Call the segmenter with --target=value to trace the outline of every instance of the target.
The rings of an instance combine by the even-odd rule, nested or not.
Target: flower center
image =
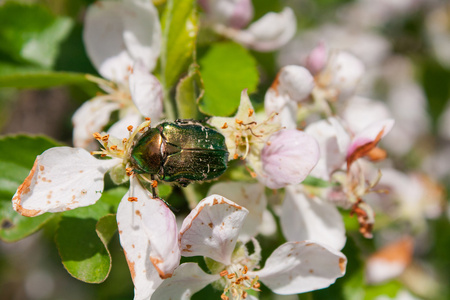
[[[124,160],[124,164],[126,165],[128,161],[134,141],[139,133],[143,133],[151,124],[150,118],[146,118],[146,120],[141,124],[133,131],[133,126],[128,126],[128,130],[130,133],[129,138],[125,138],[121,140],[110,136],[109,134],[101,134],[97,132],[93,134],[94,138],[102,145],[102,149],[98,151],[92,151],[91,154],[94,155],[99,155],[102,157],[107,157],[120,158]]]
[[[243,161],[252,149],[252,146],[256,150],[261,150],[265,142],[269,136],[280,129],[275,123],[269,124],[278,113],[272,113],[267,119],[260,123],[253,121],[246,123],[245,124],[243,120],[235,119],[234,124],[229,124],[225,123],[222,128],[227,128],[228,126],[232,129],[235,134],[235,139],[236,151],[234,154],[233,158],[236,159],[240,157]],[[251,117],[254,113],[253,109],[249,109],[248,116]]]
[[[258,281],[258,276],[253,277],[253,278],[247,275],[248,269],[247,265],[235,264],[231,264],[227,269],[223,270],[220,274],[225,280],[225,286],[223,294],[221,296],[221,300],[227,300],[231,299],[236,300],[246,299],[248,294],[247,290],[252,290],[259,291],[260,284]]]

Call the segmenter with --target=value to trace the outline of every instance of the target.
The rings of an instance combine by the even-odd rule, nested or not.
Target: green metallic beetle
[[[168,182],[175,182],[182,186],[186,186],[193,181],[201,181],[210,180],[218,177],[224,173],[227,168],[228,154],[224,136],[217,131],[193,120],[177,120],[174,122],[164,122],[148,130],[141,136],[133,147],[130,160],[131,166],[134,172],[138,174],[150,174],[153,181],[155,174],[160,180]]]

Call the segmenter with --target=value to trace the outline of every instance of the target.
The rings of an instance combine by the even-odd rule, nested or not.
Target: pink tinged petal
[[[275,189],[302,182],[315,166],[319,158],[320,153],[318,144],[313,137],[301,131],[295,130],[280,130],[271,136],[268,143],[264,146],[261,154],[261,158],[263,165],[263,173],[258,175],[258,180],[270,188]]]
[[[149,258],[152,263],[158,272],[161,278],[164,279],[171,277],[174,269],[178,266],[181,258],[179,243],[179,235],[175,216],[167,205],[159,199],[153,199],[149,197],[149,192],[142,188],[140,184],[135,179],[130,182],[133,186],[133,196],[137,198],[138,208],[135,212],[137,216],[141,221],[142,227],[150,243],[150,251]]]
[[[282,231],[286,239],[289,241],[313,240],[329,246],[336,250],[340,250],[344,247],[346,240],[344,223],[341,215],[334,205],[324,200],[317,197],[308,198],[299,186],[290,186],[286,188],[286,194],[282,205],[281,226]]]
[[[124,27],[123,18],[124,13],[129,13],[127,6],[133,5],[131,1],[126,3],[113,1],[101,1],[89,6],[86,14],[83,38],[87,53],[92,62],[100,74],[107,79],[119,82],[124,82],[128,74],[128,68],[133,65],[133,59],[128,51],[123,38]]]
[[[414,245],[412,237],[404,237],[382,248],[369,257],[367,261],[365,272],[367,282],[373,284],[378,284],[396,277],[402,274],[406,267],[411,263],[412,259]]]
[[[376,122],[368,126],[362,131],[357,134],[353,139],[351,143],[347,152],[347,159],[348,163],[353,161],[360,157],[364,156],[366,154],[376,146],[382,137],[383,137],[391,130],[394,124],[394,119],[384,119]]]
[[[180,232],[181,250],[183,256],[207,256],[228,266],[231,262],[231,255],[235,247],[241,228],[248,213],[248,210],[221,196],[217,195],[211,195],[199,202],[199,203],[184,220]]]
[[[334,283],[337,278],[342,277],[345,273],[347,260],[345,256],[340,252],[321,244],[310,241],[305,241],[301,242],[287,242],[276,249],[267,260],[263,269],[252,273],[259,276],[260,280],[274,292],[278,294],[293,294],[302,293],[324,288]]]
[[[115,165],[119,164],[122,161],[118,159],[102,160],[94,158],[90,153],[83,149],[66,147],[55,147],[47,150],[37,157],[31,172],[16,192],[12,200],[14,209],[25,216],[36,216],[48,212],[60,212],[93,204],[100,198],[103,191],[103,179],[106,172]]]
[[[288,96],[279,94],[275,89],[271,88],[265,93],[265,99],[264,103],[265,107],[265,111],[268,116],[272,115],[274,113],[278,113],[273,117],[273,121],[281,124],[284,128],[289,129],[295,129],[297,126],[297,114],[298,106],[296,102],[290,100]]]
[[[135,300],[140,300],[149,299],[152,294],[162,281],[157,271],[149,259],[151,248],[150,241],[147,236],[137,212],[141,209],[140,203],[128,201],[129,191],[123,198],[119,205],[117,212],[117,219],[120,241],[122,247],[128,264],[135,289]],[[140,199],[140,201],[151,201],[148,196],[147,199]]]
[[[328,59],[328,50],[324,42],[319,42],[319,43],[309,54],[306,59],[305,65],[308,70],[310,70],[311,73],[315,75],[319,73],[325,66]]]
[[[250,0],[237,0],[236,2],[235,0],[235,5],[231,15],[228,20],[228,25],[234,28],[238,28],[239,29],[245,27],[250,21],[253,17],[253,8],[252,1]]]
[[[148,117],[156,122],[161,118],[163,109],[163,97],[162,86],[156,77],[151,74],[140,64],[136,64],[131,75],[129,77],[129,86],[132,99],[139,111],[144,117]]]
[[[126,8],[125,13],[120,14],[122,15],[124,27],[123,38],[129,52],[134,61],[142,63],[148,71],[152,71],[154,69],[161,50],[162,35],[158,13],[152,2],[153,1],[144,1],[135,0],[123,3]]]
[[[320,151],[320,158],[317,164],[311,172],[311,176],[317,177],[326,180],[328,180],[333,171],[342,167],[344,164],[350,142],[350,136],[338,120],[334,118],[330,118],[327,120],[323,120],[315,122],[309,125],[304,131],[315,138],[319,145]]]
[[[208,195],[218,194],[230,199],[233,199],[237,204],[245,206],[249,213],[245,220],[239,235],[239,240],[245,243],[258,234],[259,228],[263,222],[263,214],[266,208],[267,200],[264,191],[264,186],[260,184],[252,184],[237,182],[221,182],[223,183],[218,183],[212,186],[208,193]]]
[[[340,99],[346,99],[354,93],[365,71],[365,67],[361,61],[350,53],[343,51],[339,51],[339,52],[332,54],[329,60],[328,64],[328,68],[332,76],[330,84],[339,90],[339,95]]]
[[[264,52],[276,50],[285,45],[294,35],[296,31],[296,16],[291,8],[286,7],[281,13],[274,13],[272,12],[268,13],[258,20],[250,25],[246,30],[238,31],[232,38],[238,42],[243,44],[258,51],[264,51]]]
[[[220,279],[220,274],[213,275],[207,274],[195,263],[182,263],[175,271],[172,277],[165,280],[162,283],[157,289],[151,298],[152,300],[167,299],[174,299],[186,300],[191,299],[191,296],[213,282]]]
[[[72,122],[74,127],[73,138],[74,147],[87,148],[94,140],[92,134],[96,132],[101,132],[109,121],[112,112],[119,109],[120,107],[119,103],[115,102],[109,102],[102,98],[93,98],[93,99],[84,103],[75,113],[72,118]]]

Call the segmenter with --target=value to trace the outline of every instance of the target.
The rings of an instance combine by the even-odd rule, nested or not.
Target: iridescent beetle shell
[[[160,180],[168,182],[176,182],[182,186],[186,186],[193,181],[201,181],[210,180],[218,177],[224,173],[227,168],[228,156],[229,154],[225,142],[225,138],[217,131],[198,122],[190,120],[177,120],[174,122],[164,122],[148,130],[141,136],[132,149],[130,161],[134,172],[141,174],[157,175]]]

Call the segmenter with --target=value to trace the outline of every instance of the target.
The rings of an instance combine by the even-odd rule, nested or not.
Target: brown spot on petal
[[[212,222],[207,225],[211,228],[213,228],[213,223]]]
[[[21,197],[24,195],[28,194],[31,190],[30,185],[35,173],[38,162],[38,159],[36,159],[32,168],[29,174],[22,184],[18,187],[16,194],[13,198],[12,201],[14,210],[15,210],[24,216],[26,216],[30,217],[38,215],[41,211],[40,210],[26,209],[21,205]]]
[[[342,274],[344,274],[346,267],[346,259],[341,257],[339,259],[339,267]]]
[[[142,216],[140,211],[138,210],[135,211],[136,215],[141,216]]]
[[[135,269],[135,262],[133,262],[129,260],[128,259],[126,251],[124,249],[124,252],[126,259],[130,272],[133,282],[134,282],[136,274]]]
[[[39,169],[41,172],[46,168],[42,165],[40,165],[39,168]]]
[[[172,277],[172,274],[166,274],[157,266],[162,263],[163,263],[163,260],[154,257],[150,257],[150,260],[155,268],[158,272],[161,279],[166,279]]]
[[[278,72],[275,79],[270,87],[272,89],[276,92],[276,95],[279,95],[278,87],[280,83],[280,79],[279,79],[281,70],[280,72]]]
[[[353,162],[362,157],[368,155],[368,154],[371,150],[375,148],[378,143],[383,135],[384,131],[384,127],[378,134],[375,139],[375,140],[372,141],[362,145],[355,149],[347,158],[347,170],[350,170],[350,166]]]

